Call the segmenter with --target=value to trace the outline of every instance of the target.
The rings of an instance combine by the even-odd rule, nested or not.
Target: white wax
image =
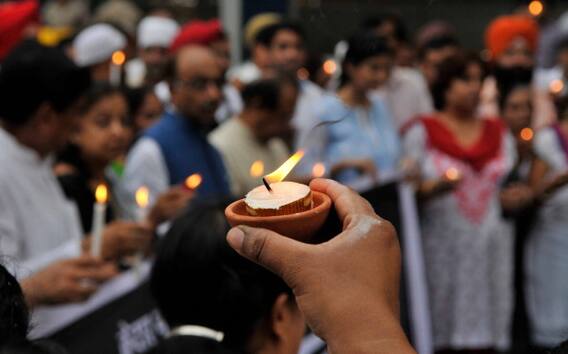
[[[116,87],[120,86],[121,78],[121,67],[118,65],[111,63],[109,80],[112,86]]]
[[[106,207],[106,203],[100,203],[96,202],[94,206],[94,210],[92,223],[91,234],[91,255],[94,257],[101,257],[102,241],[102,236],[104,228],[105,222]]]
[[[255,188],[248,193],[245,198],[245,202],[250,208],[257,209],[278,209],[281,207],[299,200],[307,196],[310,192],[310,188],[306,185],[293,182],[286,181],[269,184],[272,190],[271,192],[263,185]]]

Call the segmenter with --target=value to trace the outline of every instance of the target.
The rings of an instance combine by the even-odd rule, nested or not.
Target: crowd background
[[[186,1],[172,2],[52,0],[0,1],[0,256],[3,260],[0,277],[0,352],[96,352],[143,353],[211,352],[296,353],[305,334],[303,319],[290,289],[277,277],[237,256],[224,241],[228,226],[221,212],[229,200],[242,197],[297,150],[305,154],[289,179],[307,184],[314,176],[331,178],[356,190],[402,234],[409,233],[409,215],[415,215],[420,252],[415,269],[426,283],[425,308],[430,346],[420,347],[420,353],[545,353],[568,338],[568,119],[568,8],[559,1],[416,2],[334,1]],[[409,309],[416,294],[411,280],[402,287],[401,322],[412,340],[418,338]],[[412,192],[413,204],[402,204],[404,190]],[[118,310],[136,306],[134,313],[124,314]],[[401,236],[403,250],[411,245]],[[326,350],[321,342],[315,352]]]

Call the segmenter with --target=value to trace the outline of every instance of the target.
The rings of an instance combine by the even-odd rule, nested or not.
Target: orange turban
[[[490,52],[492,60],[502,55],[503,53],[514,39],[520,37],[524,38],[528,42],[530,49],[534,52],[536,49],[539,31],[538,24],[533,19],[527,16],[519,15],[508,15],[499,17],[491,22],[485,34],[486,47]]]

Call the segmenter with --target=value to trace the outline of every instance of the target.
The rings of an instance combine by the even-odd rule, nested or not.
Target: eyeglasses
[[[199,77],[188,80],[183,80],[179,79],[175,81],[178,83],[188,88],[195,90],[204,90],[210,85],[214,85],[217,89],[221,89],[224,85],[226,81],[222,78],[214,79]]]

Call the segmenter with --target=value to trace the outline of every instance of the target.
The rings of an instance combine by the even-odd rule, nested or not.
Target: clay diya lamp
[[[245,198],[237,201],[228,206],[224,212],[231,226],[245,225],[253,227],[264,228],[271,230],[288,237],[301,241],[306,242],[323,226],[329,213],[331,205],[331,199],[323,193],[311,190],[308,186],[298,183],[286,181],[282,181],[303,156],[303,152],[299,151],[275,171],[263,178],[263,184],[250,191]]]

